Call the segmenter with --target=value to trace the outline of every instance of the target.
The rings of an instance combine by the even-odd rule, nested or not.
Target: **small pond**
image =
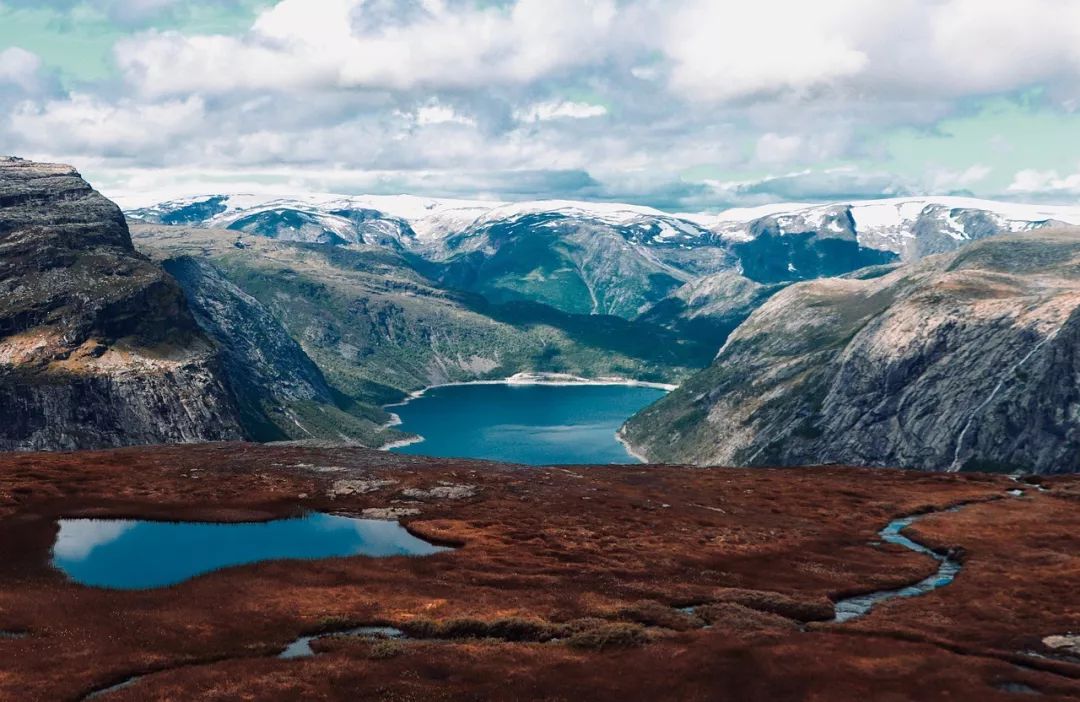
[[[362,555],[371,557],[424,556],[447,550],[412,535],[397,522],[359,519],[313,512],[304,517],[257,523],[161,522],[132,520],[65,519],[59,521],[59,531],[52,553],[52,564],[79,584],[114,589],[145,589],[172,585],[204,573],[228,567],[276,559],[314,559]]]

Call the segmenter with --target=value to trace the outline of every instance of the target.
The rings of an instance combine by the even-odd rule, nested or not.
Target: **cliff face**
[[[1063,472],[1080,470],[1080,229],[993,238],[868,280],[835,279],[796,284],[773,297],[733,333],[713,365],[668,397],[633,418],[624,429],[625,436],[653,461],[752,465],[840,463],[944,470],[976,469]]]
[[[267,308],[227,279],[221,271],[204,258],[184,255],[165,259],[163,266],[180,283],[200,328],[216,342],[221,350],[222,363],[244,427],[250,438],[260,441],[296,439],[326,439],[371,445],[379,445],[405,436],[383,426],[391,416],[375,407],[360,406],[337,393],[328,385],[321,371]]]
[[[123,215],[115,205],[96,192],[71,167],[0,158],[0,450],[96,448],[117,445],[239,439],[242,435],[234,406],[220,372],[217,350],[197,328],[178,285],[166,272],[134,251]]]

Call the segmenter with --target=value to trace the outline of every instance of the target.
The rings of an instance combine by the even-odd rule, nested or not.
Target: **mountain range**
[[[2,438],[5,448],[68,448],[213,439],[318,440],[380,445],[404,439],[382,406],[428,385],[541,371],[683,384],[679,390],[628,422],[623,437],[652,460],[701,463],[788,464],[839,462],[935,469],[1018,467],[1049,472],[1070,466],[1072,415],[1051,412],[1072,402],[1047,390],[1037,402],[1006,371],[1035,347],[1066,354],[1069,303],[1069,268],[1054,257],[1071,255],[1068,225],[1080,223],[1080,208],[1020,205],[959,198],[910,198],[834,204],[787,204],[709,214],[674,214],[632,205],[556,201],[511,203],[396,196],[268,196],[217,194],[120,209],[92,190],[72,168],[8,159],[0,163],[0,283],[7,292],[0,307],[0,389],[13,427]],[[1015,370],[1038,383],[1069,368],[1035,353]]]

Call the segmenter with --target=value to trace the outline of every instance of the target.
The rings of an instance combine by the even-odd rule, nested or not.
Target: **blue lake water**
[[[632,386],[478,384],[437,387],[403,405],[390,408],[402,418],[401,430],[423,436],[425,441],[392,450],[407,454],[496,460],[531,465],[633,463],[637,462],[616,439],[616,432],[629,417],[666,394],[662,389]]]
[[[52,564],[80,584],[116,589],[143,589],[172,585],[204,573],[231,566],[277,559],[311,559],[360,555],[375,557],[430,555],[447,549],[429,543],[412,535],[396,522],[358,519],[315,513],[304,517],[259,523],[213,523],[78,519],[60,520],[58,536],[53,548]]]

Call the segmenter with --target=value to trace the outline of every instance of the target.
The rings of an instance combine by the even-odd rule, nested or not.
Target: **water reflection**
[[[59,521],[59,533],[53,549],[52,564],[80,584],[117,589],[143,589],[175,584],[200,574],[227,567],[274,559],[312,559],[359,555],[374,557],[430,555],[447,549],[429,543],[412,535],[396,522],[359,519],[316,513],[301,518],[242,524],[76,519]]]

